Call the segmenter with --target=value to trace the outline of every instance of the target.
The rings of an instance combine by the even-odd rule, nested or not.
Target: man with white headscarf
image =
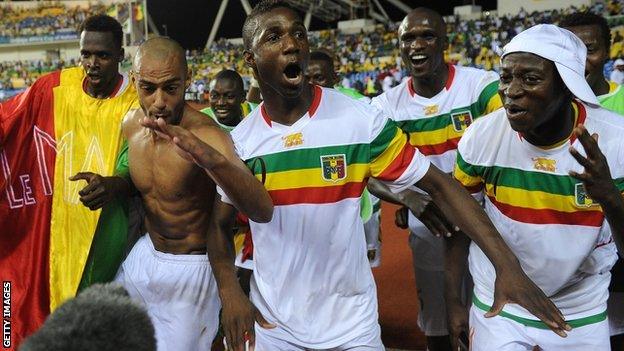
[[[518,305],[493,306],[495,273],[490,263],[477,246],[470,245],[469,266],[475,285],[470,317],[471,350],[532,350],[537,345],[542,350],[609,350],[609,331],[606,311],[611,267],[616,259],[616,243],[621,250],[624,224],[624,146],[621,137],[624,127],[620,116],[599,107],[597,99],[584,78],[586,49],[582,42],[570,31],[551,25],[537,25],[517,35],[503,50],[499,92],[505,108],[476,121],[468,128],[460,142],[454,175],[474,196],[484,199],[487,213],[530,277],[552,300],[561,311],[571,329],[565,338],[557,336],[534,316]],[[484,312],[502,310],[498,317],[484,318]]]

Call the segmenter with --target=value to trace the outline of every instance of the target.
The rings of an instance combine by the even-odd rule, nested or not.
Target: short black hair
[[[602,38],[606,48],[608,52],[611,44],[611,32],[608,24],[606,19],[601,16],[588,11],[583,12],[578,12],[567,15],[560,20],[559,26],[563,28],[567,28],[588,25],[595,25],[599,27],[601,32]]]
[[[113,283],[107,284],[95,284],[81,292],[78,296],[65,302],[48,317],[42,327],[34,334],[25,340],[20,347],[20,351],[100,351],[104,350],[127,351],[156,351],[156,343],[154,327],[145,309],[132,300],[126,290],[120,285]]]
[[[228,80],[234,82],[237,87],[239,90],[243,95],[245,94],[243,81],[240,75],[236,71],[227,69],[225,69],[221,71],[215,76],[215,81],[223,79],[224,80]]]
[[[81,25],[79,29],[79,33],[82,33],[83,31],[104,32],[108,32],[112,33],[114,42],[118,45],[118,48],[122,48],[123,36],[123,32],[121,24],[114,18],[103,14],[99,14],[88,17]]]
[[[262,0],[256,5],[246,19],[243,26],[242,34],[244,46],[246,50],[251,49],[253,38],[259,24],[258,17],[277,8],[286,8],[294,12],[299,16],[299,12],[287,2],[283,0]]]
[[[334,61],[330,55],[326,52],[321,50],[315,50],[310,53],[310,61],[323,61],[327,63],[332,69],[333,70],[334,65]]]

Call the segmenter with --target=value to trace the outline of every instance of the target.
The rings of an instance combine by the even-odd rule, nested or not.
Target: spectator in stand
[[[610,76],[610,80],[615,83],[621,86],[624,82],[624,60],[620,58],[618,58],[614,63],[614,68]]]

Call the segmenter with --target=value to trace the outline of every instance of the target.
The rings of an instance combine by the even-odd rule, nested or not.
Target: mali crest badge
[[[576,206],[581,207],[588,207],[593,206],[598,204],[591,199],[587,193],[583,183],[576,183],[575,186],[575,202]]]
[[[471,112],[467,110],[468,111],[462,111],[454,113],[451,114],[451,118],[453,125],[454,130],[457,132],[462,132],[472,123],[472,119]]]
[[[345,154],[339,154],[335,155],[325,155],[321,156],[322,176],[324,180],[329,181],[336,182],[346,178],[347,172],[346,163],[346,159]]]

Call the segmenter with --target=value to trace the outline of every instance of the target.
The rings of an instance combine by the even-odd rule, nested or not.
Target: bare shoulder
[[[184,113],[185,113],[181,126],[190,131],[203,141],[209,144],[217,143],[221,143],[225,140],[230,140],[229,134],[222,130],[213,120],[202,113],[187,106]]]
[[[144,116],[143,110],[139,108],[137,109],[132,109],[127,112],[123,119],[122,124],[122,130],[124,137],[128,138],[128,137],[136,132],[140,127],[140,121]]]

